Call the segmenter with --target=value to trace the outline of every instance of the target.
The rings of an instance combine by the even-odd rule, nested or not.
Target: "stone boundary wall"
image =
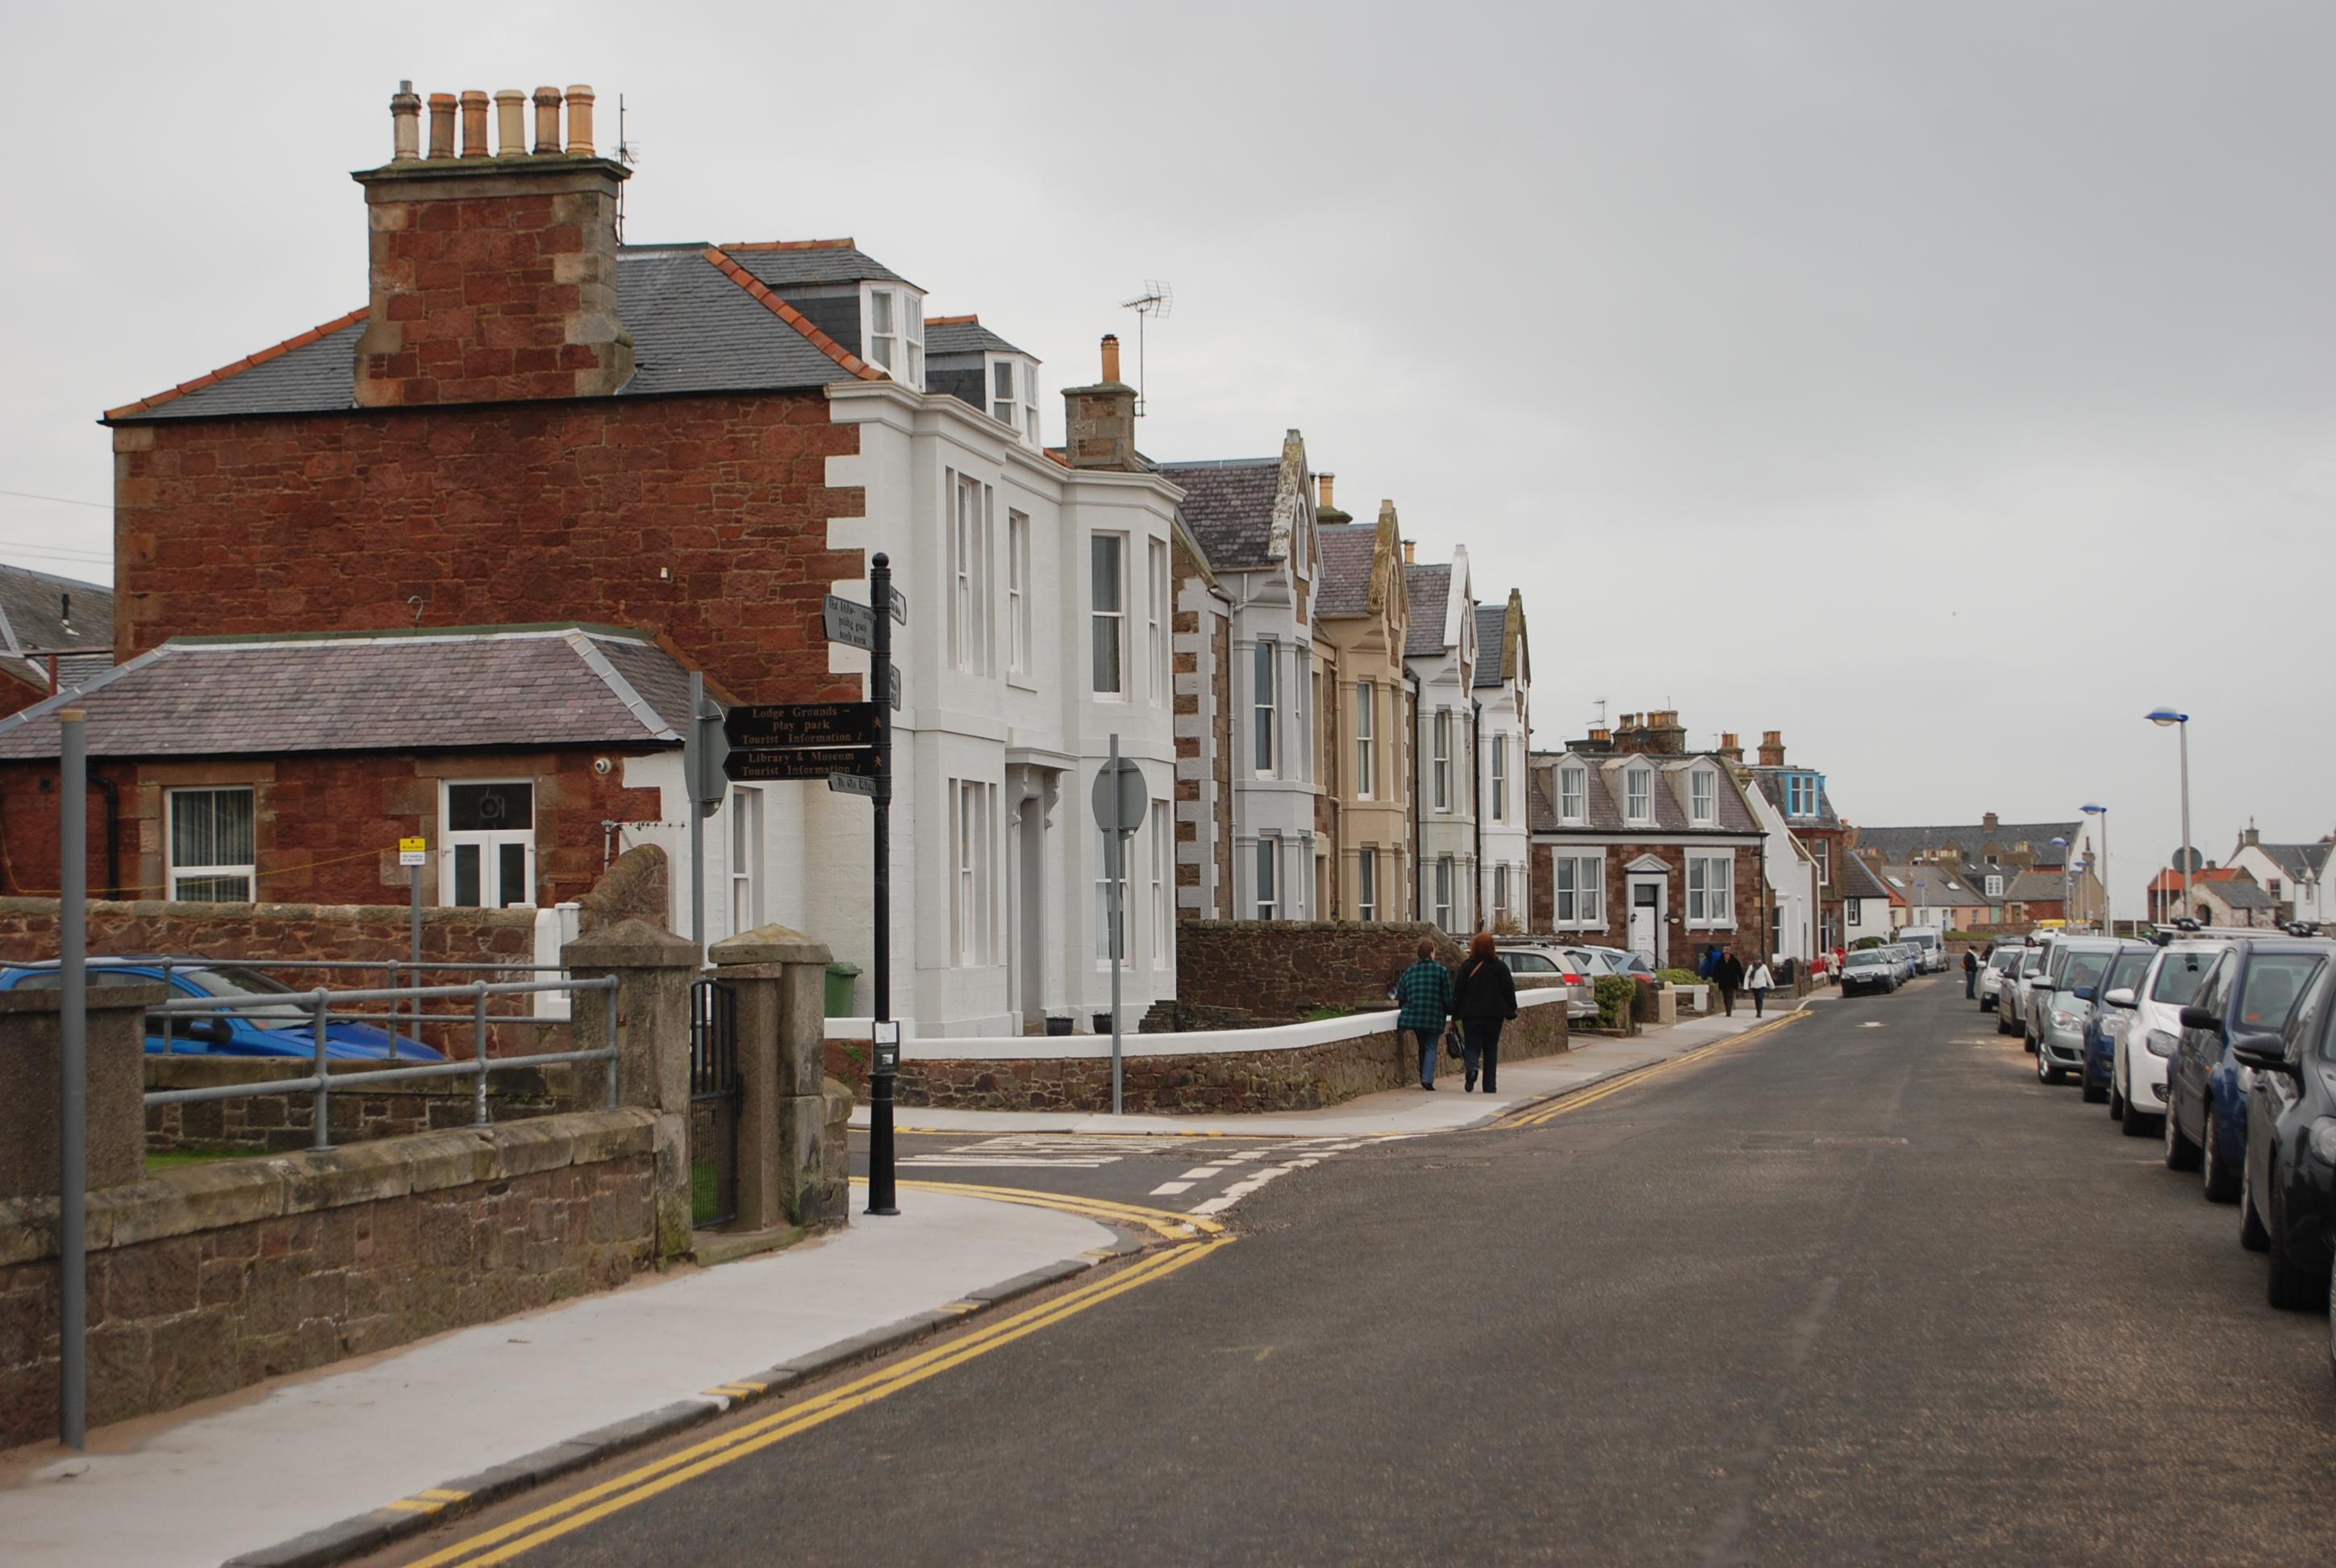
[[[1389,986],[1414,959],[1416,944],[1424,936],[1436,940],[1438,958],[1453,966],[1464,956],[1461,945],[1431,923],[1304,921],[1185,920],[1177,924],[1177,1002],[1183,1009],[1236,1009],[1255,1015],[1263,1023],[1284,1021],[1319,1008],[1385,1008]]]
[[[656,1166],[681,1136],[676,1118],[643,1108],[569,1114],[505,1125],[441,1132],[323,1151],[188,1166],[89,1195],[90,1418],[93,1426],[169,1409],[291,1373],[621,1284],[657,1257]],[[50,1198],[0,1202],[0,1448],[45,1437],[54,1430],[57,1374],[56,1201]]]
[[[1417,1082],[1415,1050],[1395,1029],[1392,1009],[1355,1018],[1205,1037],[1131,1036],[1123,1063],[1123,1107],[1131,1114],[1231,1114],[1314,1109]],[[1111,1074],[1107,1040],[1098,1051],[1094,1037],[1082,1037],[1076,1051],[1018,1057],[1004,1053],[1040,1047],[1038,1038],[996,1042],[998,1055],[950,1057],[941,1053],[975,1042],[935,1039],[905,1044],[898,1092],[903,1105],[988,1110],[1109,1111]],[[1559,995],[1542,1001],[1521,995],[1520,1017],[1504,1028],[1501,1047],[1504,1062],[1548,1056],[1570,1048],[1567,1011]],[[1188,1038],[1202,1049],[1177,1049]]]
[[[337,1145],[473,1125],[475,1115],[474,1084],[465,1077],[427,1079],[365,1088],[361,1081],[371,1064],[335,1061],[327,1065],[336,1085],[326,1104],[330,1139]],[[269,1153],[309,1150],[313,1144],[313,1096],[303,1093],[146,1107],[146,1152],[229,1149]],[[148,1055],[142,1060],[145,1092],[307,1077],[313,1064],[293,1059]],[[498,1069],[490,1076],[489,1120],[498,1124],[555,1114],[573,1106],[573,1068],[556,1065],[549,1068]]]

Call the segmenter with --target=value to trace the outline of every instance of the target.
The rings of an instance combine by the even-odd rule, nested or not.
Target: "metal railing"
[[[617,977],[498,982],[336,991],[321,987],[307,992],[217,996],[168,1000],[148,1009],[148,1017],[170,1019],[219,1018],[229,1014],[300,1004],[309,1010],[313,1041],[312,1070],[307,1076],[149,1092],[142,1098],[146,1107],[300,1094],[313,1096],[314,1148],[330,1148],[329,1102],[336,1078],[330,1067],[328,1032],[333,1022],[404,1018],[414,1022],[472,1023],[473,1057],[411,1066],[355,1066],[337,1076],[345,1091],[370,1092],[378,1085],[469,1076],[473,1078],[474,1125],[489,1125],[488,1079],[493,1071],[589,1062],[608,1062],[606,1104],[612,1109],[618,1104]],[[606,1045],[593,1048],[493,1057],[489,1053],[490,1029],[499,1024],[565,1023],[566,1019],[489,1012],[490,998],[560,993],[571,997],[589,991],[608,991]],[[472,1003],[467,1012],[426,1013],[424,1003],[460,998]],[[388,1013],[346,1010],[350,1006],[389,1005]],[[401,1001],[414,1004],[411,1014],[397,1010]]]

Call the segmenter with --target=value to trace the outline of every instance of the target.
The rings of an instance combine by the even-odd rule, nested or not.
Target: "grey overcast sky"
[[[1358,516],[1392,496],[1426,560],[1466,544],[1480,598],[1523,589],[1534,638],[1538,742],[1579,735],[1592,710],[1678,706],[1696,742],[1778,727],[1854,822],[2037,819],[2107,803],[2124,902],[2176,842],[2175,739],[2140,718],[2161,701],[2194,711],[2194,836],[2218,861],[2252,813],[2270,838],[2315,838],[2336,828],[2336,747],[2326,695],[2336,501],[2335,7],[2321,0],[2023,0],[1084,5],[7,5],[10,210],[0,281],[14,373],[0,385],[0,489],[103,503],[110,465],[95,414],[347,311],[365,298],[363,211],[347,171],[387,158],[389,93],[591,82],[610,136],[620,93],[640,162],[628,193],[629,239],[715,241],[846,235],[930,290],[932,313],[968,311],[1046,359],[1049,390],[1093,376],[1095,343],[1148,278],[1173,285],[1174,314],[1150,334],[1147,451],[1173,459],[1264,454],[1294,425]],[[0,495],[0,560],[102,579],[111,553],[105,511]]]

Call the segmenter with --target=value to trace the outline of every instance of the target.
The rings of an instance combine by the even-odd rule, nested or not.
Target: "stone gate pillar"
[[[832,954],[828,947],[784,926],[768,925],[718,941],[708,950],[717,976],[735,991],[740,1063],[744,1091],[738,1148],[738,1225],[748,1230],[788,1222],[808,1226],[844,1222],[848,1212],[848,1171],[838,1169],[825,1153],[825,970]]]
[[[688,1146],[690,987],[697,973],[694,944],[641,920],[627,920],[580,937],[562,947],[560,959],[576,979],[617,977],[617,991],[577,991],[571,1012],[571,1037],[579,1048],[592,1048],[608,1039],[609,1008],[616,1010],[618,1103],[659,1113],[656,1145],[656,1193],[659,1255],[673,1256],[689,1251],[692,1242],[692,1184]],[[579,1063],[575,1077],[579,1104],[589,1107],[606,1103],[605,1067]]]

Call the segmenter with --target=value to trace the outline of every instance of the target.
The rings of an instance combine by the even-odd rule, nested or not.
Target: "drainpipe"
[[[122,887],[120,852],[120,804],[118,782],[112,777],[101,774],[91,777],[90,782],[105,793],[106,897],[110,900],[119,900]]]
[[[1409,718],[1413,771],[1411,795],[1411,879],[1414,884],[1414,922],[1424,920],[1423,831],[1420,803],[1422,787],[1421,754],[1419,731],[1422,714],[1423,684],[1417,672],[1406,668],[1406,675],[1410,687],[1413,704]]]
[[[1481,743],[1481,703],[1471,697],[1471,735],[1474,863],[1473,874],[1476,881],[1474,913],[1475,930],[1489,930],[1484,918],[1484,892],[1485,872],[1484,860],[1483,818],[1484,806],[1483,761]]]

